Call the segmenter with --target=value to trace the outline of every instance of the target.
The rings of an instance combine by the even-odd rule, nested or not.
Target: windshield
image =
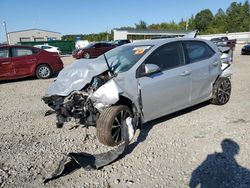
[[[115,74],[125,72],[127,71],[135,65],[140,58],[153,46],[146,45],[142,45],[138,46],[132,45],[134,46],[128,45],[130,46],[121,46],[114,49],[105,53],[105,55],[109,64],[112,70]]]

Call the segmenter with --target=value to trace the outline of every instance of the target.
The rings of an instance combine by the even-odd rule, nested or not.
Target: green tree
[[[228,32],[233,32],[242,31],[242,29],[241,25],[243,21],[243,15],[241,3],[233,2],[227,10],[226,12],[227,14],[227,22],[226,28]]]
[[[135,28],[138,29],[147,29],[147,25],[145,21],[140,20],[139,23],[135,23]]]
[[[157,30],[161,30],[160,24],[152,24],[148,26],[148,29]]]
[[[210,25],[206,31],[206,32],[211,34],[218,33],[225,33],[226,31],[226,16],[225,12],[221,9],[219,9],[217,13],[215,15],[213,19],[213,20]]]
[[[212,12],[209,9],[205,9],[201,11],[197,14],[196,15],[194,19],[194,23],[196,28],[197,29],[201,32],[205,32],[208,28],[213,20],[213,16]]]
[[[177,30],[186,30],[187,21],[186,21],[182,18],[180,22],[179,22],[177,26]]]
[[[195,30],[196,28],[194,18],[194,17],[192,14],[191,18],[188,19],[188,30]]]
[[[244,31],[250,31],[250,6],[248,1],[244,1],[246,2],[242,5],[242,12],[243,20],[241,30]]]

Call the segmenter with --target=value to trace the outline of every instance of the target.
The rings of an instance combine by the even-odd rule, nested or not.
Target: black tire
[[[47,65],[46,64],[43,64],[39,65],[36,69],[36,77],[40,79],[45,79],[51,77],[52,73],[52,72],[51,68]]]
[[[121,143],[121,129],[124,121],[127,117],[132,116],[132,114],[130,110],[127,106],[123,105],[118,105],[120,106],[112,106],[103,110],[100,115],[97,121],[96,132],[97,137],[100,142],[105,145],[110,146],[115,146]]]
[[[86,52],[83,53],[83,58],[88,59],[90,58],[90,54]]]
[[[227,103],[229,101],[231,93],[231,83],[230,79],[225,77],[221,77],[215,82],[213,90],[213,98],[211,99],[211,103],[217,105],[223,105]]]

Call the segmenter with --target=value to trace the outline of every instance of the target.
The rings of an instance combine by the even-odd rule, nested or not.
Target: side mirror
[[[149,75],[153,73],[159,72],[160,70],[159,66],[155,64],[145,64],[145,75]]]

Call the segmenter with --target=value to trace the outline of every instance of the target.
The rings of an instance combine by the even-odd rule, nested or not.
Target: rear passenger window
[[[101,44],[99,43],[97,43],[93,46],[96,48],[100,48],[101,46]]]
[[[7,48],[1,48],[0,51],[0,58],[8,58],[9,56],[9,49]]]
[[[22,56],[31,55],[33,54],[32,50],[27,48],[12,48],[12,57],[18,57]]]
[[[102,47],[110,47],[111,45],[112,44],[106,43],[102,43]]]
[[[163,46],[156,50],[153,54],[146,62],[146,64],[155,64],[159,66],[161,70],[166,70],[177,67],[183,65],[184,65],[184,56],[181,43],[179,42],[173,42],[175,43],[170,43]]]
[[[198,41],[185,41],[184,43],[187,50],[188,55],[189,59],[190,64],[191,63],[207,59],[213,56],[215,53],[206,43]]]
[[[36,48],[33,48],[33,54],[36,54],[40,52],[40,49]]]
[[[47,46],[43,46],[40,48],[45,49],[50,49],[52,47]]]

